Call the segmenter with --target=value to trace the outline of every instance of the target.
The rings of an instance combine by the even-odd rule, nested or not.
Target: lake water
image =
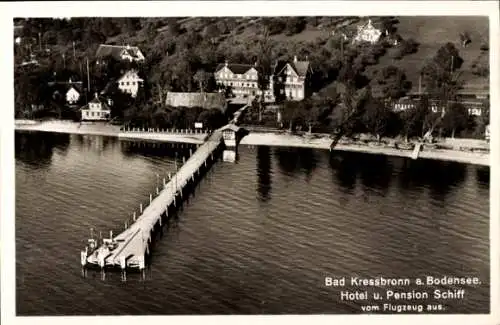
[[[465,298],[436,301],[392,301],[393,304],[442,303],[447,313],[489,313],[489,168],[454,163],[359,154],[338,153],[316,150],[263,147],[240,147],[238,163],[217,162],[198,186],[194,195],[168,227],[154,248],[151,265],[144,274],[129,273],[125,283],[119,273],[89,271],[83,276],[80,264],[80,253],[92,227],[106,236],[111,229],[116,235],[141,202],[145,203],[163,176],[175,169],[175,151],[179,160],[189,149],[163,145],[123,142],[112,138],[41,133],[16,133],[16,259],[17,315],[273,314],[348,313],[359,312],[367,302],[340,300],[340,292],[348,289],[325,287],[325,276],[366,277],[478,276],[482,284],[478,286],[457,286],[466,289]],[[413,287],[400,290],[421,289],[432,293],[433,287]]]

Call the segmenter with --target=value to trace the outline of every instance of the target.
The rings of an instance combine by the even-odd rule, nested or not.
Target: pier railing
[[[184,135],[188,134],[207,135],[212,133],[212,130],[204,129],[178,129],[172,128],[168,129],[160,128],[139,128],[125,127],[122,131],[122,132],[127,133],[150,133],[173,134],[180,134]]]

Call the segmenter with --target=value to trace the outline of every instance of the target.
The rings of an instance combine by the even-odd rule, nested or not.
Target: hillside
[[[367,20],[360,17],[296,17],[292,18],[274,17],[230,17],[222,18],[188,17],[184,18],[146,18],[142,19],[96,18],[75,19],[55,23],[45,18],[42,30],[42,45],[50,49],[49,62],[61,66],[61,57],[66,56],[65,66],[82,73],[85,58],[92,60],[99,43],[138,45],[146,56],[145,79],[162,88],[179,91],[194,91],[198,85],[191,78],[198,69],[213,71],[216,64],[227,60],[240,63],[256,63],[260,55],[258,39],[262,37],[263,25],[267,26],[273,46],[273,59],[291,60],[296,54],[300,59],[310,59],[313,68],[324,76],[323,88],[330,84],[334,60],[339,60],[340,51],[331,44],[332,32],[340,29],[352,35],[358,25]],[[488,68],[488,52],[480,50],[481,46],[488,43],[488,17],[423,17],[403,16],[397,17],[396,32],[404,39],[412,38],[420,44],[417,52],[406,56],[399,60],[392,58],[396,48],[389,48],[386,54],[378,59],[378,63],[367,67],[366,76],[371,77],[386,66],[394,65],[404,70],[413,87],[413,92],[418,90],[419,71],[425,62],[435,55],[438,49],[447,42],[454,43],[464,61],[462,68],[466,89],[487,89],[489,79],[472,74],[473,65],[479,63]],[[38,23],[26,23],[31,26],[32,48],[37,48]],[[467,48],[462,48],[458,34],[465,31],[469,32],[471,43]],[[20,61],[19,56],[27,56],[25,50],[16,54],[16,60]],[[377,28],[380,21],[378,17],[370,17]],[[71,46],[75,40],[75,49]]]
[[[405,39],[412,38],[421,44],[420,45],[417,53],[406,56],[400,61],[391,59],[391,51],[381,58],[379,65],[374,68],[379,68],[389,65],[394,65],[405,70],[409,80],[412,81],[413,87],[412,91],[418,91],[419,72],[425,61],[434,56],[436,52],[440,47],[448,42],[452,42],[459,51],[461,56],[464,60],[462,67],[465,84],[464,89],[488,89],[489,85],[488,78],[478,77],[472,74],[473,64],[478,62],[488,67],[489,65],[489,52],[484,53],[480,50],[481,44],[488,44],[489,26],[487,17],[418,17],[409,16],[405,17],[398,17],[400,22],[397,26],[397,31]],[[471,39],[471,44],[464,48],[460,45],[459,32],[468,31]]]

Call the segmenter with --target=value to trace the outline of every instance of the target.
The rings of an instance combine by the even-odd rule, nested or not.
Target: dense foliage
[[[15,47],[15,92],[16,116],[37,117],[47,115],[79,117],[77,111],[68,108],[46,87],[48,81],[74,79],[80,80],[85,94],[80,101],[85,102],[95,93],[99,93],[105,89],[113,101],[112,116],[130,125],[170,128],[190,128],[195,121],[203,121],[210,129],[225,122],[226,118],[220,111],[164,107],[165,97],[168,91],[188,92],[217,90],[212,74],[217,64],[226,61],[250,64],[257,63],[258,69],[267,76],[277,60],[292,60],[295,55],[301,59],[307,58],[313,68],[311,87],[317,94],[302,102],[284,102],[278,109],[286,128],[332,132],[370,132],[379,137],[398,134],[404,137],[421,136],[429,129],[438,128],[442,134],[454,135],[463,132],[479,132],[488,121],[484,115],[476,121],[467,114],[463,107],[452,104],[461,85],[460,71],[463,61],[457,49],[450,43],[442,46],[422,70],[423,80],[431,98],[439,101],[447,110],[444,116],[432,112],[428,100],[422,99],[417,106],[399,113],[392,112],[384,100],[375,98],[369,85],[377,86],[385,99],[397,99],[405,96],[411,87],[404,71],[393,66],[386,67],[374,75],[366,75],[367,67],[375,65],[391,45],[390,39],[398,41],[393,52],[397,58],[417,52],[419,43],[412,39],[404,40],[397,32],[397,18],[384,17],[379,21],[384,30],[384,40],[376,44],[353,44],[338,36],[316,40],[292,42],[281,42],[272,36],[299,34],[309,26],[331,26],[337,21],[356,21],[356,17],[296,17],[292,18],[250,17],[242,23],[238,17],[208,18],[103,18],[31,19],[22,21],[23,27],[19,35],[24,40]],[[138,46],[146,57],[145,64],[137,65],[111,61],[105,67],[95,64],[95,55],[98,45],[105,42],[112,44],[128,44]],[[122,72],[134,67],[146,81],[135,99],[123,94],[111,82],[117,79]],[[248,116],[252,123],[270,124],[276,126],[276,114],[267,112],[262,102],[256,104]],[[335,79],[345,86],[345,91],[325,90]],[[271,80],[261,77],[258,81],[260,89],[265,89]],[[478,67],[477,74],[485,74],[484,67]],[[33,58],[39,64],[24,64]],[[231,89],[225,89],[228,96]]]

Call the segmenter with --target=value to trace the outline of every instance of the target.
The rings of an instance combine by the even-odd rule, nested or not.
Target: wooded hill
[[[139,45],[146,58],[145,75],[148,82],[161,88],[177,91],[195,91],[198,84],[192,79],[197,70],[201,69],[212,72],[217,63],[226,61],[252,64],[259,59],[259,41],[264,29],[269,33],[273,48],[271,60],[290,60],[296,55],[300,58],[310,60],[319,80],[315,90],[319,90],[335,79],[338,72],[341,53],[338,32],[344,32],[350,36],[354,35],[357,26],[367,20],[360,17],[311,17],[273,18],[251,17],[211,18],[79,18],[67,20],[40,19],[15,22],[24,25],[21,35],[32,39],[32,51],[37,52],[39,39],[43,48],[51,50],[38,56],[42,64],[52,65],[58,71],[63,64],[81,74],[86,56],[91,62],[100,43]],[[396,17],[383,19],[372,17],[375,27],[388,31],[403,41],[410,39],[418,44],[415,53],[404,53],[405,42],[389,48],[375,59],[367,58],[365,75],[371,80],[387,66],[393,65],[402,69],[411,83],[413,92],[417,90],[420,70],[442,45],[451,42],[455,45],[464,61],[462,68],[465,88],[470,87],[477,89],[484,88],[488,83],[488,17]],[[28,50],[26,46],[16,49],[16,62],[26,60]],[[461,47],[461,34],[466,34],[470,41],[466,47]],[[351,45],[346,42],[344,51],[349,54]],[[358,57],[366,54],[369,50],[357,52]]]

